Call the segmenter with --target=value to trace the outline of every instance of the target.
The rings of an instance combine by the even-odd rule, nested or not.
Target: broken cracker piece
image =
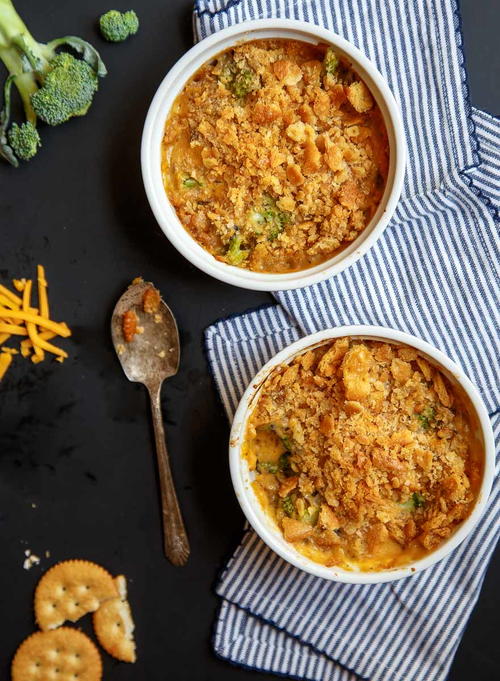
[[[132,663],[136,662],[135,644],[133,633],[135,627],[127,597],[126,578],[122,574],[114,579],[120,597],[105,601],[93,615],[94,631],[101,646],[113,657],[122,661]]]
[[[122,321],[122,329],[124,340],[128,343],[132,341],[135,335],[138,331],[137,326],[138,319],[136,314],[134,310],[130,309],[123,314]]]
[[[118,597],[117,587],[112,577],[105,569],[94,563],[81,560],[69,560],[57,564],[45,573],[40,580],[35,591],[34,606],[36,620],[40,628],[44,631],[55,629],[68,620],[74,622],[87,613],[95,611],[104,601]]]
[[[152,286],[149,286],[144,292],[142,301],[144,313],[153,314],[157,313],[160,305],[161,299],[160,294],[158,290]]]

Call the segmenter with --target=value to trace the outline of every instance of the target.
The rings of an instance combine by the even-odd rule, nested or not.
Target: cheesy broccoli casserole
[[[410,563],[437,548],[469,514],[476,499],[483,472],[483,449],[476,436],[470,408],[441,372],[410,346],[343,337],[310,350],[274,370],[263,383],[248,423],[242,451],[255,475],[253,487],[260,504],[280,528],[285,539],[308,558],[325,565],[365,571],[386,569]]]
[[[183,225],[195,239],[217,259],[233,265],[260,272],[285,273],[309,268],[334,256],[358,236],[371,220],[383,196],[388,170],[388,139],[382,115],[368,88],[348,62],[330,47],[291,40],[269,39],[242,43],[222,53],[201,67],[187,83],[175,101],[166,123],[162,149],[162,174],[167,195]]]

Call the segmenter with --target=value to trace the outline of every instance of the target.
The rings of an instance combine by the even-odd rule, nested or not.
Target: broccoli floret
[[[415,510],[416,509],[423,507],[425,505],[425,501],[424,497],[420,494],[416,492],[412,494],[412,499]]]
[[[121,42],[127,39],[128,37],[137,33],[139,26],[139,20],[135,11],[131,10],[125,12],[121,12],[117,10],[110,10],[99,18],[99,23],[100,31],[104,39],[111,42]]]
[[[401,506],[406,510],[410,511],[414,511],[424,506],[425,505],[425,501],[424,497],[420,493],[414,492],[410,498],[405,502]]]
[[[234,95],[238,98],[243,98],[250,92],[257,89],[256,74],[250,69],[243,68],[238,71],[234,78],[231,89]]]
[[[270,242],[274,240],[282,233],[286,226],[292,222],[292,214],[288,211],[281,211],[276,205],[276,201],[270,195],[265,195],[262,200],[262,205],[259,210],[252,212],[252,220],[259,225],[265,224],[267,228],[267,238]]]
[[[294,514],[295,511],[295,507],[294,502],[291,496],[287,496],[282,499],[281,506],[282,504],[282,509],[287,516],[290,517]]]
[[[329,75],[333,75],[336,73],[339,66],[339,60],[337,55],[332,47],[328,47],[323,61],[323,69],[325,74]]]
[[[199,181],[192,177],[188,177],[183,180],[183,186],[188,189],[197,188],[201,187],[202,185]]]
[[[35,156],[41,144],[40,136],[34,125],[30,122],[25,122],[20,125],[13,123],[8,133],[8,141],[18,159],[25,161],[29,160]]]
[[[45,76],[44,85],[32,95],[31,100],[34,111],[40,119],[52,126],[59,125],[74,116],[80,116],[86,114],[92,102],[93,96],[98,88],[98,77],[94,70],[83,60],[77,59],[68,53],[61,53],[52,60]]]
[[[4,107],[0,114],[0,154],[13,165],[17,165],[16,155],[8,142],[9,136],[7,131],[10,114],[10,84],[14,83],[21,97],[27,122],[35,128],[38,118],[52,125],[57,125],[74,116],[80,116],[87,112],[97,87],[97,79],[106,75],[106,68],[95,48],[81,38],[69,36],[53,40],[46,44],[37,42],[16,11],[11,0],[0,0],[0,57],[9,73],[4,89]],[[29,129],[21,124],[12,135],[12,139],[25,139]],[[67,47],[77,53],[79,57],[67,52]]]
[[[225,256],[228,263],[234,266],[240,266],[248,256],[248,250],[243,249],[242,246],[243,241],[241,235],[237,233],[231,237],[227,251]]]
[[[303,522],[312,526],[315,526],[318,520],[319,512],[319,507],[315,506],[309,506],[303,513],[299,515],[299,519]]]
[[[226,54],[221,57],[219,67],[218,75],[219,79],[227,89],[231,91],[236,98],[242,99],[251,92],[257,90],[260,86],[260,81],[258,75],[250,68],[243,63],[237,63],[232,56]]]
[[[289,477],[294,474],[293,470],[290,463],[290,459],[291,455],[289,451],[283,453],[279,458],[278,465],[279,471],[287,477]]]
[[[426,407],[421,413],[417,414],[417,417],[423,430],[428,430],[434,422],[435,418],[435,409],[432,407]]]
[[[260,460],[257,464],[257,471],[260,473],[270,473],[274,474],[278,472],[278,465],[274,463],[268,462],[260,462]]]

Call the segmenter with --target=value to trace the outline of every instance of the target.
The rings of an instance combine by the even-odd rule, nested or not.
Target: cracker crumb
[[[160,294],[158,290],[152,286],[148,287],[144,293],[142,302],[143,306],[143,311],[150,315],[157,313],[161,300]]]
[[[133,339],[135,334],[138,333],[138,329],[137,325],[138,319],[136,314],[133,309],[129,309],[123,314],[122,321],[122,329],[123,335],[125,342],[130,343]]]
[[[23,567],[25,570],[29,570],[34,566],[39,564],[41,559],[37,555],[30,553],[32,552],[28,549],[29,550],[25,550],[25,554],[26,558],[23,563]]]

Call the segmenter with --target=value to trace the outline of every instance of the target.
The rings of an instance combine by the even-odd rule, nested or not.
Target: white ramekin
[[[334,581],[350,583],[378,583],[396,580],[416,573],[438,562],[454,549],[469,535],[484,511],[490,492],[494,474],[495,455],[493,434],[487,411],[477,390],[459,366],[430,344],[406,333],[382,327],[370,326],[347,326],[326,330],[304,337],[278,353],[260,370],[251,382],[240,402],[234,418],[230,437],[229,458],[232,481],[238,500],[247,519],[257,533],[267,545],[286,561],[310,574]],[[251,485],[254,474],[249,471],[248,464],[241,452],[247,422],[255,405],[263,382],[275,367],[288,363],[296,356],[306,350],[342,336],[356,337],[405,344],[417,349],[463,389],[476,413],[485,455],[484,472],[478,496],[472,512],[450,537],[434,551],[422,558],[405,566],[376,572],[358,572],[323,566],[307,558],[294,549],[291,543],[286,542],[281,532],[272,519],[263,511]]]
[[[240,23],[211,35],[194,46],[172,67],[161,83],[151,103],[144,126],[141,149],[142,174],[147,196],[153,212],[162,230],[177,250],[198,268],[221,281],[248,289],[270,291],[304,287],[338,273],[356,261],[375,243],[394,213],[401,192],[406,162],[406,145],[400,111],[388,86],[376,68],[355,46],[332,32],[310,23],[283,19],[267,19]],[[303,271],[281,274],[259,273],[232,266],[217,260],[197,242],[183,227],[166,195],[161,175],[161,145],[166,119],[174,101],[188,79],[206,62],[222,51],[240,42],[276,37],[294,39],[315,43],[322,42],[330,44],[341,54],[346,56],[370,89],[382,112],[388,134],[390,150],[389,172],[385,192],[375,215],[359,237],[338,254],[324,263]]]

